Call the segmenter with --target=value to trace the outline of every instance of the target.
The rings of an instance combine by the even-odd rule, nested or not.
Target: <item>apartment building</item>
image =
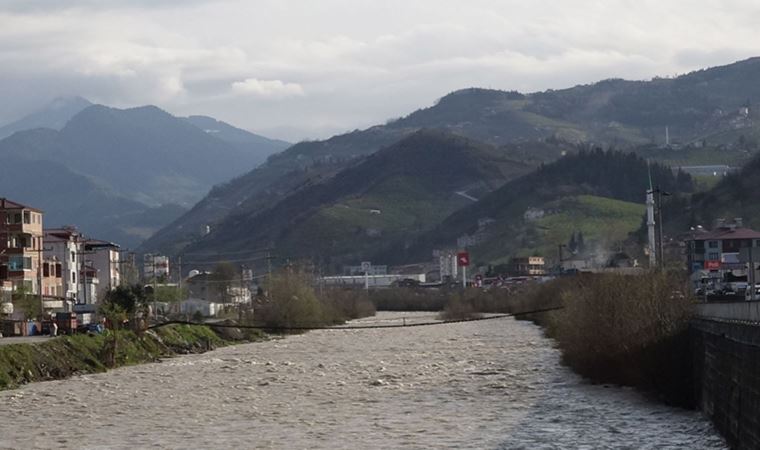
[[[47,229],[44,230],[45,254],[46,257],[57,260],[61,264],[62,296],[75,301],[79,296],[79,292],[81,288],[80,272],[82,268],[83,246],[85,240],[81,233],[74,227],[61,227],[63,228]]]
[[[0,281],[10,281],[14,289],[23,288],[32,293],[39,293],[41,288],[39,281],[43,243],[43,212],[39,210],[4,198],[0,198]]]

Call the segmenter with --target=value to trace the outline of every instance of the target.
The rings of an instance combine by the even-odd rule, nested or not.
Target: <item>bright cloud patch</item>
[[[299,96],[304,95],[304,90],[300,84],[294,83],[284,82],[280,80],[261,80],[254,78],[249,78],[242,81],[232,83],[232,91],[238,94],[252,95],[262,97],[277,98]]]

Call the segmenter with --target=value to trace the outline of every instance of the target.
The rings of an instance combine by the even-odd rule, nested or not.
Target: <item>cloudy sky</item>
[[[321,137],[382,122],[430,104],[449,91],[472,86],[529,91],[566,87],[613,77],[640,79],[673,75],[760,55],[760,2],[753,0],[466,0],[49,0],[0,0],[0,124],[7,122],[60,95],[82,95],[91,101],[121,107],[153,103],[177,115],[207,114],[266,135],[293,140]]]

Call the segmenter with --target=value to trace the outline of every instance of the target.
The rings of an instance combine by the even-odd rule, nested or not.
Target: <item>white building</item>
[[[195,272],[186,281],[186,285],[188,289],[188,294],[190,299],[199,300],[215,303],[221,303],[250,304],[252,299],[251,291],[242,278],[240,282],[231,281],[227,283],[221,283],[214,279],[211,273],[207,272]]]
[[[169,279],[169,258],[166,256],[154,254],[145,254],[143,258],[143,271],[145,280],[160,279]]]
[[[211,302],[199,299],[189,299],[181,302],[180,305],[180,313],[184,314],[193,315],[197,312],[199,312],[205,317],[215,316],[224,308],[224,304]]]
[[[106,293],[120,285],[121,280],[120,271],[120,264],[119,245],[110,242],[98,240],[88,239],[85,243],[85,249],[87,253],[87,259],[96,271],[99,282],[97,288],[97,298],[101,299],[105,297]]]
[[[395,283],[407,280],[411,280],[418,283],[426,283],[426,274],[387,274],[385,275],[352,276],[328,276],[321,279],[326,285],[331,286],[361,287],[366,286],[370,288],[386,288],[391,286]]]
[[[63,288],[62,296],[72,299],[78,299],[80,288],[80,273],[82,266],[82,254],[84,238],[74,227],[65,227],[56,229],[44,229],[44,254],[46,258],[56,259],[61,263]]]
[[[98,278],[96,269],[91,266],[87,266],[79,272],[81,281],[81,284],[79,288],[76,304],[80,306],[79,310],[94,310],[94,305],[98,302],[99,298],[98,294],[100,282]],[[81,306],[88,306],[88,308],[81,309]]]

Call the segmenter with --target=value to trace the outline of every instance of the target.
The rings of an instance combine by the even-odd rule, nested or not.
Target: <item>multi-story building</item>
[[[43,272],[42,277],[43,295],[49,297],[64,297],[62,264],[56,257],[44,257],[42,265]]]
[[[716,228],[711,231],[695,231],[687,243],[688,264],[692,279],[696,283],[716,285],[739,281],[747,282],[750,274],[748,264],[751,257],[755,270],[755,282],[760,282],[757,272],[757,268],[760,263],[760,233],[748,228],[744,228],[741,219],[736,219],[734,223],[718,222]]]
[[[546,274],[544,257],[538,256],[530,256],[526,257],[514,257],[510,259],[509,270],[511,274],[521,276],[541,276]]]
[[[99,282],[97,288],[97,298],[100,299],[104,298],[107,292],[117,287],[121,283],[119,245],[106,241],[91,239],[87,239],[84,245],[87,259],[96,271]]]
[[[154,279],[159,280],[168,280],[170,272],[169,262],[169,258],[166,256],[154,254],[145,254],[143,258],[144,280],[149,281]]]
[[[94,311],[94,307],[99,299],[98,294],[100,282],[97,270],[90,265],[87,265],[79,271],[81,283],[76,303],[75,311],[87,312],[88,311]]]
[[[82,268],[83,244],[85,240],[81,233],[74,227],[65,227],[54,229],[47,229],[44,231],[45,247],[45,256],[55,259],[60,262],[63,286],[62,296],[74,300],[78,299],[80,288],[80,272]]]
[[[39,281],[41,257],[43,246],[43,215],[42,211],[9,200],[4,198],[0,198],[0,282],[7,280],[11,282],[15,290],[21,287],[32,293],[39,293],[41,288]]]

